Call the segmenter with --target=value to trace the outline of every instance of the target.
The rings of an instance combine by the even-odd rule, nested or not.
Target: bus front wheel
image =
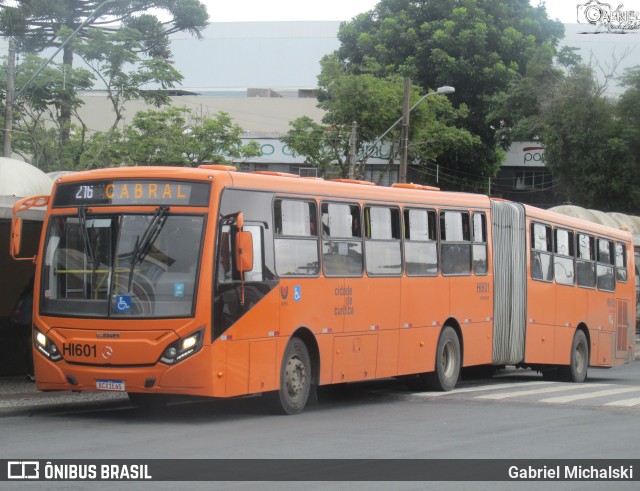
[[[287,346],[284,353],[280,373],[280,390],[265,395],[274,413],[292,415],[302,412],[308,401],[311,387],[312,375],[312,371],[310,357],[306,346],[302,340],[294,337],[290,341]]]
[[[443,391],[449,391],[453,389],[457,383],[460,374],[461,366],[461,357],[460,342],[456,332],[451,326],[445,326],[439,338],[437,347],[436,356],[435,371],[421,376],[424,380],[425,386],[434,390]]]

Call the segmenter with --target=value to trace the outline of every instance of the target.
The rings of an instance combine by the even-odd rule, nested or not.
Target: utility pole
[[[403,183],[407,183],[407,171],[409,127],[410,101],[411,81],[408,77],[404,79],[404,90],[403,105],[400,148],[400,160],[399,177],[398,182]]]
[[[7,83],[6,88],[5,113],[3,147],[3,157],[10,158],[12,154],[11,142],[12,138],[13,109],[14,99],[14,85],[15,63],[15,44],[12,38],[9,42],[7,68]]]
[[[351,129],[350,140],[349,160],[348,171],[348,179],[354,179],[354,173],[356,161],[356,151],[357,129],[357,122],[353,120]]]

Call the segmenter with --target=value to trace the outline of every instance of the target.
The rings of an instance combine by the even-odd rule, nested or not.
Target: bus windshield
[[[197,276],[205,218],[201,215],[171,215],[166,207],[159,207],[154,214],[110,214],[88,215],[83,207],[75,215],[58,215],[51,218],[46,241],[42,275],[41,314],[89,317],[193,317],[195,301]]]

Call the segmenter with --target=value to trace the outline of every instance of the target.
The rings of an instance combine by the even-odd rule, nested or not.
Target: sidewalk
[[[37,390],[35,382],[27,380],[25,375],[13,376],[0,377],[0,412],[5,409],[35,408],[45,406],[49,407],[60,405],[106,402],[128,400],[126,394],[109,392],[91,393],[86,392],[82,393],[78,393],[70,391],[43,392]]]

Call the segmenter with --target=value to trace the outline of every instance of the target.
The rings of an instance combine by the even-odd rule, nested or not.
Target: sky
[[[314,20],[349,20],[359,13],[370,10],[377,4],[379,0],[321,0],[317,1],[303,0],[273,0],[269,2],[264,0],[200,0],[207,6],[211,22],[271,21]],[[597,3],[597,0],[585,0],[581,2],[574,0],[550,0],[546,2],[548,15],[565,23],[577,23],[577,5],[586,4],[590,1]],[[618,0],[603,0],[603,5],[608,3],[613,10],[622,3],[624,5],[623,10],[631,10],[640,11],[640,0],[626,0],[622,2]],[[532,5],[537,5],[539,0],[531,0]]]

